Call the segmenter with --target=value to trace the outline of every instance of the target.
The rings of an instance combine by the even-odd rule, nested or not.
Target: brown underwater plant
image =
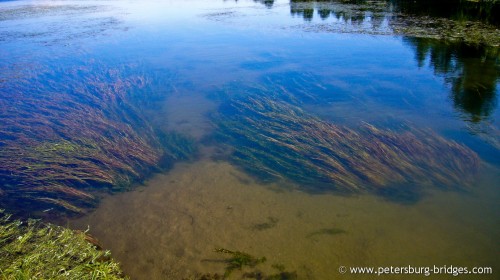
[[[310,190],[336,190],[349,192],[363,190],[375,191],[381,189],[410,184],[417,185],[432,185],[442,188],[452,189],[471,180],[479,165],[479,158],[472,150],[455,142],[447,140],[429,130],[409,129],[402,131],[383,130],[366,123],[355,129],[329,123],[311,115],[296,106],[275,99],[254,95],[241,98],[234,98],[223,105],[213,119],[218,127],[218,137],[229,144],[232,150],[232,159],[239,165],[263,178],[274,179],[286,178],[295,181]]]
[[[45,209],[55,208],[71,213],[81,213],[96,203],[95,191],[112,191],[127,188],[133,182],[142,180],[146,174],[161,163],[170,162],[176,159],[176,143],[164,143],[138,109],[130,100],[130,95],[146,85],[148,81],[141,75],[126,75],[127,69],[107,69],[94,63],[89,65],[65,69],[38,69],[29,75],[3,82],[0,86],[0,207],[19,209],[26,213],[39,213]],[[171,142],[180,141],[180,137],[162,137]]]

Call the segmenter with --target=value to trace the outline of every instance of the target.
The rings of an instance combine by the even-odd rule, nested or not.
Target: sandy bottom
[[[246,271],[262,271],[266,276],[278,273],[277,266],[283,266],[286,271],[296,273],[298,279],[377,279],[372,275],[339,274],[339,266],[450,266],[492,266],[494,275],[463,276],[440,275],[432,277],[401,275],[387,275],[379,279],[497,279],[500,267],[498,261],[500,226],[498,214],[500,197],[498,189],[494,187],[478,189],[477,193],[468,194],[448,192],[435,192],[413,205],[401,205],[368,195],[345,197],[333,195],[313,195],[298,191],[284,191],[283,186],[259,184],[227,162],[218,162],[207,159],[187,164],[180,164],[168,173],[156,176],[139,189],[105,198],[95,212],[78,220],[68,222],[70,227],[86,229],[88,225],[91,231],[122,265],[125,272],[133,279],[191,279],[203,273],[224,273],[229,255],[215,252],[215,247],[245,252],[257,257],[266,257],[266,262]],[[241,279],[242,272],[234,271],[228,279]],[[491,178],[484,178],[489,182],[499,182],[498,173]]]

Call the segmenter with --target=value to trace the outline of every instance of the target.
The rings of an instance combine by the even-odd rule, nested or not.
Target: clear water
[[[0,90],[13,95],[12,84],[30,79],[49,69],[112,69],[147,77],[157,86],[133,92],[148,120],[159,130],[174,131],[192,137],[200,147],[200,156],[192,161],[178,163],[172,169],[155,175],[134,191],[104,197],[93,213],[76,220],[68,220],[68,226],[89,229],[123,266],[124,271],[134,279],[183,279],[206,273],[224,273],[223,257],[212,250],[221,247],[267,257],[267,262],[256,267],[268,275],[277,271],[272,264],[282,264],[287,271],[296,272],[298,279],[373,279],[370,275],[339,275],[338,266],[491,266],[495,274],[466,279],[494,279],[499,270],[498,261],[500,226],[499,158],[500,154],[499,111],[497,107],[499,76],[498,50],[468,48],[461,45],[392,35],[389,13],[377,18],[368,13],[362,18],[347,15],[349,6],[336,6],[330,10],[345,12],[321,17],[322,6],[309,3],[297,6],[281,0],[266,4],[255,1],[148,0],[144,1],[0,1]],[[424,195],[411,203],[399,202],[368,194],[342,196],[329,193],[311,194],[306,189],[279,183],[264,183],[225,159],[219,146],[206,139],[215,131],[210,116],[222,101],[220,97],[243,93],[251,88],[275,88],[280,86],[292,90],[303,89],[320,97],[318,102],[304,102],[304,109],[320,118],[340,125],[353,126],[366,122],[390,129],[404,123],[418,128],[431,129],[447,139],[463,143],[481,157],[481,168],[473,185],[464,191],[425,190]],[[50,75],[42,84],[57,87],[67,82],[65,75]],[[409,279],[408,275],[389,275],[386,279]],[[1,99],[1,109],[11,103]],[[474,98],[474,91],[480,91],[481,98]],[[441,275],[434,279],[455,278]]]

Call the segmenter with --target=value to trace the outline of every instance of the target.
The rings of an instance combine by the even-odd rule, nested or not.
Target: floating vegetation
[[[214,251],[216,252],[231,255],[223,261],[227,264],[225,271],[224,278],[228,277],[234,270],[240,270],[245,267],[250,267],[252,268],[261,263],[265,263],[266,259],[265,257],[257,258],[246,253],[238,251],[233,251],[221,248],[216,248]]]
[[[148,82],[144,77],[135,75],[124,76],[131,69],[104,69],[98,65],[93,64],[76,68],[51,70],[43,69],[22,78],[15,78],[3,82],[0,94],[0,147],[0,206],[27,214],[51,214],[56,211],[42,212],[47,209],[61,210],[70,213],[82,213],[97,202],[96,191],[117,191],[130,187],[132,183],[143,180],[148,173],[157,169],[160,162],[166,168],[176,159],[185,158],[193,149],[190,142],[179,135],[165,134],[160,138],[135,105],[128,101],[128,92],[145,86]]]
[[[316,237],[314,236],[323,235],[330,235],[330,236],[342,234],[348,233],[346,231],[340,228],[336,228],[334,227],[332,228],[323,228],[313,232],[307,235],[307,238]]]
[[[392,188],[404,185],[430,185],[445,189],[453,189],[465,185],[472,180],[473,176],[479,165],[478,155],[466,147],[443,138],[430,131],[413,129],[402,131],[382,130],[368,124],[364,124],[356,130],[321,120],[288,103],[265,97],[253,95],[239,98],[234,98],[220,107],[218,114],[214,115],[214,121],[218,127],[217,137],[232,147],[232,159],[242,167],[264,179],[290,179],[298,183],[305,189],[311,191],[333,190],[351,192],[366,190],[376,192],[381,189]]]
[[[265,230],[272,228],[276,226],[279,220],[278,218],[272,217],[268,217],[267,222],[259,223],[253,225],[252,228],[254,230],[260,231]]]
[[[117,262],[111,259],[109,251],[101,251],[88,241],[89,237],[83,232],[77,232],[50,224],[42,223],[36,220],[30,220],[24,221],[14,220],[0,209],[0,279],[121,279],[125,278]]]
[[[460,21],[444,18],[418,17],[416,16],[400,16],[399,20],[390,21],[390,25],[394,33],[409,36],[421,38],[430,38],[453,41],[458,41],[473,45],[483,45],[495,47],[500,47],[500,30],[496,27],[481,22],[473,21]]]

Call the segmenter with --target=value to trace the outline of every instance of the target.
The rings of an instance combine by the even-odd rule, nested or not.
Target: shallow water
[[[493,266],[494,274],[469,279],[494,279],[500,268],[496,262],[500,235],[499,202],[500,114],[497,107],[499,76],[498,49],[466,46],[456,43],[394,35],[391,9],[364,12],[348,4],[289,3],[285,1],[149,1],[0,1],[0,81],[2,118],[9,118],[14,110],[7,110],[20,87],[36,80],[32,95],[43,94],[43,89],[65,90],[67,84],[85,87],[87,72],[111,69],[120,74],[106,76],[102,82],[113,82],[114,77],[141,76],[152,85],[132,89],[131,95],[145,121],[157,130],[189,136],[199,149],[198,155],[187,161],[177,161],[173,168],[156,174],[135,190],[104,197],[93,213],[65,222],[71,227],[89,229],[123,266],[124,271],[134,279],[183,279],[206,273],[225,273],[224,255],[213,251],[218,247],[246,252],[268,260],[254,268],[268,275],[280,272],[272,265],[281,264],[300,279],[330,279],[334,277],[372,279],[369,275],[339,275],[338,266]],[[265,182],[228,158],[229,149],[212,136],[217,129],[212,117],[219,105],[236,96],[251,94],[270,94],[284,91],[296,97],[301,108],[325,121],[353,128],[365,122],[384,129],[397,129],[403,126],[432,130],[449,140],[464,144],[481,157],[480,168],[472,184],[448,191],[439,188],[424,188],[419,195],[408,200],[393,194],[383,197],[366,193],[345,195],[329,192],[313,193],[314,187],[289,181]],[[8,174],[0,171],[0,183],[9,184]],[[385,275],[389,279],[408,279],[408,275]],[[59,117],[65,119],[67,112],[62,109]],[[28,112],[40,114],[36,106]],[[236,270],[231,276],[236,278],[242,275]],[[440,275],[437,279],[457,277]]]
[[[415,205],[401,205],[368,195],[355,196],[313,195],[298,191],[288,191],[277,185],[260,185],[228,163],[203,160],[192,164],[181,164],[168,173],[156,176],[138,190],[105,199],[97,211],[70,224],[80,228],[90,225],[91,230],[122,264],[126,273],[136,279],[176,279],[208,272],[223,274],[226,265],[219,262],[225,258],[212,250],[219,247],[248,252],[257,257],[266,256],[267,262],[257,268],[267,274],[277,273],[272,264],[283,264],[287,271],[296,271],[299,279],[328,279],[341,276],[338,272],[339,266],[422,266],[443,265],[470,266],[496,266],[498,226],[498,189],[481,183],[471,195],[446,192],[434,192]],[[388,275],[386,279],[421,279],[423,275]],[[373,279],[373,275],[346,275],[341,279]],[[439,275],[434,279],[448,279],[454,276]],[[324,229],[332,229],[334,234],[326,234]],[[497,176],[486,180],[492,182],[499,180]],[[235,272],[233,276],[236,280],[240,275]],[[488,279],[483,276],[476,279]]]

